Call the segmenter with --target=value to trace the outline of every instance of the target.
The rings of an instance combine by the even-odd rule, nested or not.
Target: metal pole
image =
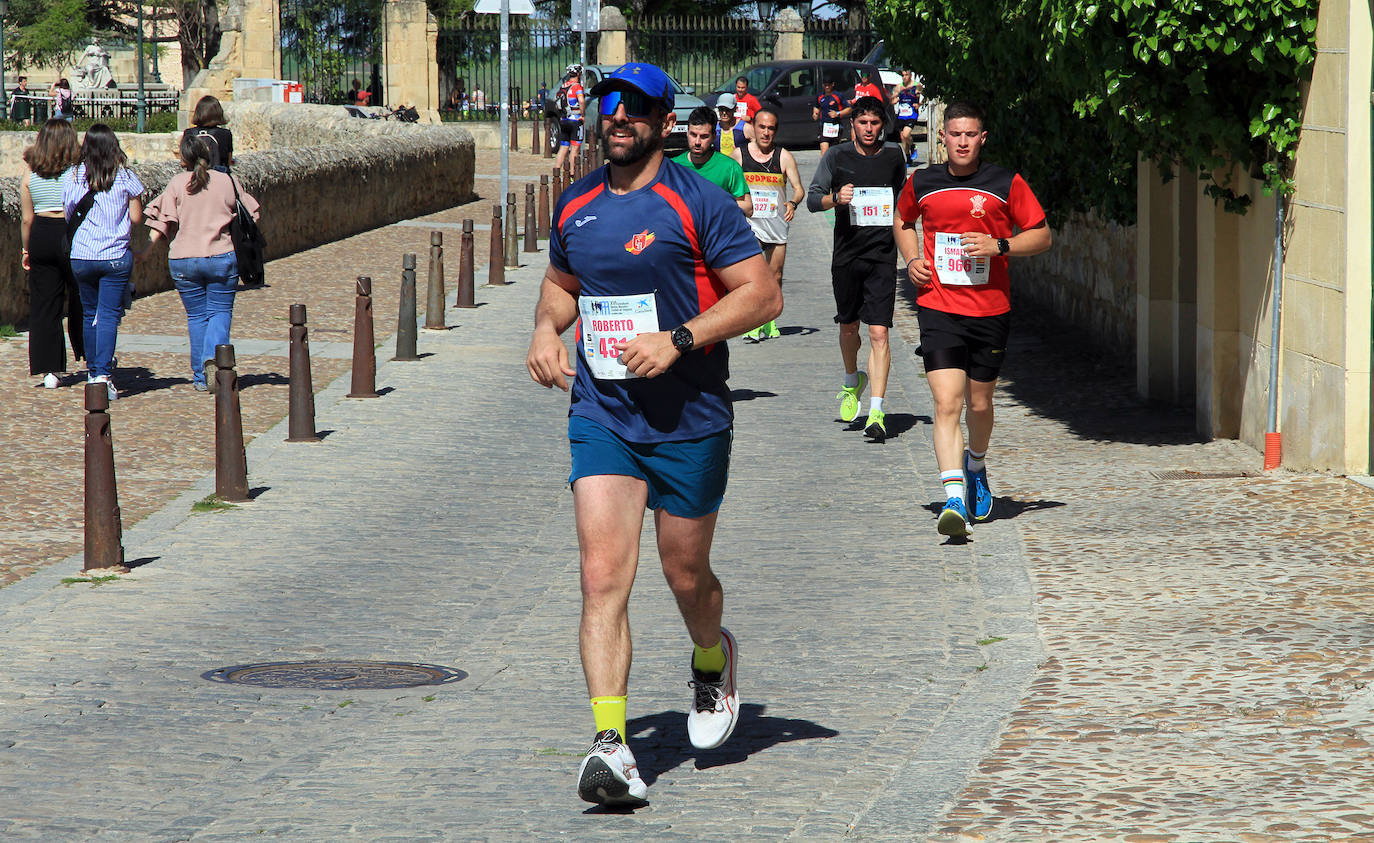
[[[510,47],[510,0],[501,0],[500,13],[500,50],[499,57],[501,102],[500,111],[500,135],[504,140],[501,148],[500,165],[500,195],[504,196],[509,190],[509,162],[510,150],[508,124],[510,117],[509,89],[510,83],[509,53]]]
[[[157,24],[158,20],[158,0],[154,0],[152,5],[153,9],[152,24],[152,58],[151,79],[156,84],[162,84],[159,68],[158,59]]]
[[[1277,429],[1278,407],[1278,380],[1280,361],[1280,337],[1284,250],[1283,242],[1285,209],[1284,198],[1280,193],[1276,198],[1275,235],[1273,259],[1273,285],[1271,323],[1271,346],[1269,366],[1268,423],[1266,434],[1264,468],[1268,470],[1277,468],[1281,462],[1281,439]]]
[[[136,131],[140,133],[144,133],[146,114],[143,42],[143,1],[139,0],[137,7],[137,108]]]
[[[4,16],[7,11],[7,3],[0,3],[0,120],[8,120],[8,94],[5,90],[4,73],[4,64],[3,59],[4,53],[3,38]]]

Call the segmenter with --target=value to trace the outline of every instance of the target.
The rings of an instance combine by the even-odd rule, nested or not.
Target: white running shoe
[[[109,375],[97,375],[88,377],[88,383],[100,382],[105,384],[109,400],[114,401],[119,398],[119,394]]]
[[[726,658],[726,664],[721,674],[706,674],[692,667],[693,680],[688,683],[695,691],[693,704],[688,716],[688,731],[691,744],[698,749],[712,749],[724,743],[732,733],[737,723],[739,714],[739,701],[735,676],[738,659],[737,643],[731,633],[722,626],[721,631],[722,645]]]
[[[635,758],[616,729],[608,729],[597,733],[593,743],[580,765],[578,775],[578,791],[580,798],[587,802],[613,807],[642,807],[647,805],[647,786],[639,775]]]
[[[59,387],[60,383],[58,376],[54,373],[48,373],[44,375],[43,384],[44,388],[49,389],[55,389]]]

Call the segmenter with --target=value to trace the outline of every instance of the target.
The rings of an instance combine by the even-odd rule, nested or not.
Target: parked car
[[[672,132],[665,143],[665,154],[677,154],[687,149],[687,121],[692,110],[704,104],[692,89],[684,88],[669,74],[669,78],[674,90],[674,111],[676,115],[676,123]],[[589,96],[584,116],[584,137],[590,142],[599,142],[599,119],[598,98]],[[608,74],[616,69],[620,65],[589,65],[584,67],[583,85],[589,91]]]
[[[835,83],[835,92],[848,100],[853,98],[855,87],[861,79],[861,71],[867,69],[875,81],[880,79],[877,67],[860,62],[821,60],[791,60],[755,64],[729,76],[723,84],[704,98],[713,107],[720,94],[734,92],[737,77],[745,76],[750,91],[764,104],[770,105],[780,113],[776,142],[787,148],[818,147],[818,125],[812,118],[812,109],[822,90],[822,79],[832,79]],[[895,133],[895,120],[890,103],[885,102],[889,131]]]

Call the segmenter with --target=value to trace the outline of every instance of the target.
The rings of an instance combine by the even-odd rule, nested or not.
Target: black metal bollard
[[[376,362],[371,293],[371,279],[367,276],[359,276],[357,280],[357,295],[355,301],[355,318],[351,389],[346,398],[366,398],[377,397],[376,386]]]
[[[84,446],[84,554],[83,571],[123,568],[124,552],[122,545],[122,522],[118,500],[111,432],[111,421],[108,413],[109,401],[106,383],[96,382],[85,385],[84,404],[86,408]]]
[[[434,231],[430,235],[429,274],[427,292],[426,330],[446,330],[444,311],[446,295],[443,259],[442,232]]]
[[[493,205],[493,216],[491,227],[489,246],[489,259],[488,286],[505,286],[504,269],[504,239],[502,231],[501,207],[499,203]]]
[[[523,244],[523,251],[527,253],[538,253],[538,225],[536,212],[535,185],[531,183],[525,185],[525,214]]]
[[[462,308],[470,308],[475,307],[474,296],[474,251],[475,247],[474,236],[474,222],[470,219],[464,219],[463,224],[460,246],[459,281],[455,307]]]
[[[513,269],[519,267],[518,254],[518,234],[516,194],[510,191],[506,198],[506,212],[505,219],[506,223],[504,249],[505,268]]]
[[[241,408],[238,391],[234,347],[229,344],[216,345],[215,353],[217,390],[216,395],[215,431],[216,443],[216,495],[224,501],[241,502],[250,500],[247,478],[246,454],[242,429]]]
[[[540,180],[538,208],[538,237],[546,240],[550,237],[550,221],[551,207],[550,202],[549,179],[548,175],[541,175]]]
[[[292,304],[289,309],[290,331],[289,362],[289,424],[287,442],[316,442],[320,441],[315,429],[315,411],[306,319],[306,306],[302,304]]]
[[[400,299],[396,340],[396,355],[391,359],[401,361],[412,361],[420,359],[417,352],[417,314],[415,269],[417,264],[416,254],[407,252],[403,257],[403,268],[400,289]]]

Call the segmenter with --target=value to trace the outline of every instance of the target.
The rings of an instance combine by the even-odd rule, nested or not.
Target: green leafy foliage
[[[1297,144],[1302,114],[1301,82],[1311,76],[1318,0],[876,0],[871,5],[875,26],[885,36],[892,59],[926,76],[927,92],[946,100],[967,99],[981,104],[989,114],[987,158],[1022,170],[1056,219],[1069,212],[1092,209],[1120,222],[1134,219],[1134,167],[1137,153],[1159,163],[1167,174],[1180,167],[1198,172],[1209,194],[1241,213],[1251,200],[1229,182],[1233,164],[1261,178],[1267,192],[1292,193],[1289,162]]]

